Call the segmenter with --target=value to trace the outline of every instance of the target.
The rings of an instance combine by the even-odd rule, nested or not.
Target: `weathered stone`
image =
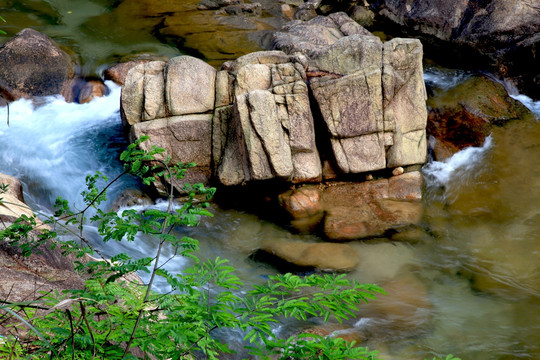
[[[167,113],[165,103],[165,86],[164,73],[163,73],[166,63],[161,61],[152,61],[144,64],[144,78],[143,82],[144,94],[144,103],[143,107],[142,120],[145,121],[162,118],[167,116]]]
[[[165,96],[169,115],[182,115],[200,113],[204,113],[213,110],[215,101],[215,86],[216,70],[202,60],[188,56],[180,56],[169,60],[165,69]]]
[[[227,106],[232,104],[232,80],[230,76],[228,71],[218,71],[216,75],[216,95],[214,108],[218,108],[223,106]]]
[[[486,62],[503,77],[526,75],[523,85],[527,87],[538,83],[537,71],[540,24],[540,10],[530,2],[517,0],[497,0],[481,2],[464,0],[451,2],[436,0],[409,3],[397,0],[385,0],[380,14],[399,24],[407,27],[418,33],[438,38],[446,49],[456,49],[447,56],[461,56],[463,60],[469,62],[476,61],[485,69]],[[536,97],[540,96],[536,86],[530,88]]]
[[[323,209],[321,199],[321,190],[316,186],[305,186],[288,191],[279,195],[279,202],[282,208],[284,208],[292,219],[299,219],[313,216],[323,212]]]
[[[234,5],[230,5],[223,8],[219,13],[228,15],[243,16],[262,16],[262,5],[257,2],[253,3],[242,3]]]
[[[332,136],[338,138],[349,138],[383,131],[383,114],[381,80],[381,69],[374,69],[369,72],[360,71],[355,74],[332,80],[312,79],[311,87],[329,131]]]
[[[248,64],[238,70],[236,78],[235,91],[235,96],[243,95],[255,90],[268,90],[271,86],[272,80],[270,68],[264,64]]]
[[[360,183],[339,183],[324,189],[322,200],[326,216],[324,220],[324,231],[326,236],[333,240],[350,240],[383,235],[386,231],[417,223],[420,219],[422,213],[421,194],[423,183],[422,175],[418,172],[413,172],[390,178],[389,180],[385,179]]]
[[[427,112],[425,104],[427,97],[423,78],[422,63],[422,45],[417,39],[401,39],[397,38],[385,43],[383,53],[384,127],[386,131],[393,131],[393,139],[387,154],[387,167],[393,167],[425,163],[427,154],[427,144],[424,131],[427,121]]]
[[[144,64],[140,64],[135,66],[129,70],[126,76],[125,83],[122,88],[121,97],[121,111],[122,121],[127,125],[133,125],[141,121],[141,118],[144,106]]]
[[[426,162],[427,158],[427,149],[426,130],[419,130],[417,131],[412,131],[404,134],[397,132],[394,133],[394,144],[387,152],[387,167],[391,168],[403,165],[422,164]]]
[[[246,180],[264,180],[271,179],[273,176],[270,164],[267,156],[262,145],[261,140],[257,135],[255,131],[252,127],[250,116],[250,109],[248,103],[248,94],[236,97],[235,115],[239,117],[239,122],[243,135],[241,139],[244,143],[240,142],[240,147],[245,146],[247,159],[249,166],[249,172],[246,177]]]
[[[8,186],[8,191],[3,194],[8,194],[13,197],[22,202],[24,202],[24,198],[22,184],[19,179],[9,175],[0,173],[0,184],[3,184]]]
[[[380,133],[369,134],[350,138],[336,139],[331,139],[332,148],[338,166],[343,173],[358,173],[377,170],[384,169],[386,165],[384,149],[384,140]]]
[[[244,66],[251,64],[280,64],[289,62],[290,60],[289,56],[283,52],[278,50],[273,51],[262,51],[250,53],[240,57],[234,61],[227,64],[226,67],[224,63],[224,70],[234,73]]]
[[[240,0],[201,0],[197,5],[197,9],[200,10],[215,10],[226,6],[238,4],[240,3]]]
[[[375,13],[365,7],[357,5],[355,5],[350,12],[350,17],[359,24],[363,27],[368,27],[372,26],[375,18]]]
[[[126,189],[114,200],[111,206],[111,210],[118,211],[122,208],[137,206],[148,206],[154,204],[151,198],[140,190],[138,189]]]
[[[299,52],[307,55],[311,57],[319,51],[326,48],[345,36],[352,35],[359,35],[374,36],[369,32],[351,19],[344,13],[336,13],[326,17],[318,16],[307,21],[294,21],[286,25],[278,32],[272,33],[272,45],[274,49],[279,49],[289,54]],[[296,16],[302,12],[297,12]]]
[[[291,178],[293,170],[291,154],[289,145],[285,142],[283,130],[281,124],[277,115],[277,111],[273,96],[271,92],[262,90],[256,90],[248,93],[248,102],[251,124],[262,144],[266,155],[276,176],[282,178]],[[259,158],[263,155],[255,155]],[[252,158],[250,152],[250,159]]]
[[[61,94],[68,97],[70,80],[75,77],[75,65],[68,54],[61,50],[49,37],[32,29],[24,29],[0,47],[0,86],[15,99],[23,97],[41,96]]]
[[[319,70],[328,72],[333,74],[346,75],[352,74],[360,70],[367,72],[373,69],[382,69],[382,53],[383,45],[379,38],[369,35],[353,35],[343,37],[331,45],[312,54],[309,66],[310,70]]]
[[[167,155],[171,156],[171,162],[175,163],[179,162],[186,163],[194,162],[197,166],[187,172],[185,178],[181,180],[174,179],[173,183],[176,189],[180,191],[185,183],[208,183],[211,173],[210,169],[211,161],[211,123],[212,115],[200,114],[193,115],[178,116],[137,123],[131,127],[130,140],[133,141],[143,135],[148,135],[151,139],[142,143],[141,147],[147,150],[154,145],[164,148]]]
[[[73,264],[75,260],[74,255],[64,256],[59,246],[52,250],[50,241],[41,245],[29,257],[23,256],[19,248],[8,243],[4,239],[0,239],[0,297],[3,301],[12,302],[29,301],[40,298],[43,291],[52,291],[62,289],[69,289],[82,288],[84,284],[80,276],[74,271]],[[33,217],[33,211],[23,202],[21,185],[19,179],[0,173],[0,183],[9,184],[8,191],[2,194],[3,203],[0,207],[0,230],[4,230],[22,215]],[[29,234],[29,239],[37,239],[40,231],[47,227],[37,218],[37,226]]]
[[[232,104],[228,106],[220,107],[215,109],[214,114],[212,121],[212,150],[213,164],[216,166],[220,164],[222,160],[225,147],[227,140],[227,134],[228,130],[231,125],[231,121],[234,113],[234,108]]]
[[[346,244],[326,243],[313,243],[278,241],[264,243],[261,249],[298,266],[307,266],[314,267],[323,271],[331,271],[348,272],[353,270],[358,263],[358,256],[356,252],[353,248]]]

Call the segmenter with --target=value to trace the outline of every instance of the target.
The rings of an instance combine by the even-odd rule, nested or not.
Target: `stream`
[[[464,360],[540,359],[540,179],[540,121],[526,119],[495,128],[482,147],[471,147],[457,153],[445,162],[431,162],[425,165],[424,215],[419,228],[404,231],[405,241],[357,241],[350,243],[361,256],[360,266],[348,276],[361,282],[381,285],[389,295],[362,307],[358,318],[343,325],[331,324],[327,327],[380,351],[381,359],[423,359],[452,353]],[[37,101],[21,100],[11,103],[8,126],[6,108],[0,108],[0,171],[17,177],[23,182],[25,201],[35,209],[50,214],[56,197],[62,194],[76,209],[82,206],[78,195],[84,188],[84,178],[98,170],[112,179],[122,171],[118,156],[128,143],[123,135],[119,111],[120,88],[109,81],[110,94],[86,104],[67,103],[60,97],[46,97]],[[263,241],[285,239],[309,242],[321,241],[314,235],[299,235],[245,212],[212,206],[213,218],[202,219],[199,228],[179,229],[177,235],[188,235],[200,240],[201,258],[228,258],[246,284],[260,283],[277,270],[250,260],[249,255]],[[4,18],[23,10],[18,16],[54,38],[56,34],[65,45],[80,44],[73,47],[83,59],[84,72],[93,73],[120,54],[149,51],[172,57],[181,52],[148,35],[121,40],[120,34],[81,50],[78,46],[89,39],[69,38],[59,32],[86,35],[73,30],[112,13],[107,1],[76,1],[77,6],[86,6],[91,19],[79,17],[66,21],[58,20],[64,28],[44,20],[49,12],[68,15],[67,1],[18,1]],[[95,229],[89,227],[89,235],[107,256],[120,251],[128,251],[134,256],[146,256],[154,251],[155,245],[151,239],[141,237],[131,244],[112,243],[102,244]],[[424,76],[427,86],[445,90],[474,75],[470,72],[428,67]],[[123,190],[139,186],[133,178],[125,177],[109,190],[109,205]],[[520,101],[540,117],[540,104],[508,87],[509,94]],[[189,264],[186,259],[176,258],[168,264],[170,271],[180,271]],[[286,323],[275,332],[289,333],[300,324]],[[232,334],[225,334],[231,344],[240,341]],[[320,326],[315,320],[306,327]],[[165,255],[172,255],[172,249],[166,249]],[[157,284],[164,292],[166,284]]]

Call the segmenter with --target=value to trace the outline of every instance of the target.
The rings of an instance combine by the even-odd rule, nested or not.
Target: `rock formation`
[[[426,93],[422,75],[422,44],[415,39],[396,39],[383,43],[342,12],[325,17],[317,17],[309,21],[294,21],[274,36],[272,41],[276,50],[251,53],[225,64],[217,71],[199,59],[187,56],[176,57],[166,63],[158,61],[139,64],[128,71],[122,93],[121,113],[124,124],[129,127],[132,140],[142,135],[150,135],[151,139],[142,146],[163,146],[174,161],[194,162],[198,165],[185,181],[210,183],[232,186],[268,181],[295,184],[318,182],[323,179],[323,155],[335,172],[336,177],[388,171],[398,167],[400,174],[411,166],[424,163],[427,155],[426,136]],[[328,230],[327,235],[333,239],[349,239],[383,234],[386,229],[415,221],[418,217],[421,176],[417,173],[398,176],[391,179],[417,178],[413,198],[404,200],[416,202],[414,211],[401,209],[401,205],[386,203],[376,215],[361,218],[367,224],[378,216],[387,218],[376,222],[374,230],[344,232]],[[340,229],[332,219],[332,210],[326,210],[325,227]],[[311,227],[323,218],[320,214],[309,214],[317,217],[317,221],[311,219]],[[184,183],[175,183],[176,188],[181,191]],[[338,196],[336,201],[348,201]]]

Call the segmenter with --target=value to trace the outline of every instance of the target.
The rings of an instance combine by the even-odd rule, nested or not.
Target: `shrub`
[[[21,320],[19,325],[31,329],[29,339],[7,338],[0,344],[0,353],[7,358],[104,359],[191,359],[201,356],[212,359],[234,351],[215,336],[215,329],[241,329],[249,354],[265,359],[375,359],[376,352],[339,338],[323,337],[311,334],[298,334],[285,339],[275,337],[271,325],[286,317],[305,320],[310,317],[333,318],[340,322],[354,316],[359,304],[375,299],[375,294],[384,292],[379,287],[348,280],[344,275],[313,275],[304,277],[288,274],[273,276],[264,284],[246,288],[227,261],[219,258],[201,261],[195,256],[198,249],[197,240],[188,237],[178,238],[171,233],[172,228],[197,226],[200,216],[213,216],[206,208],[215,191],[200,184],[186,185],[187,198],[179,208],[173,207],[173,187],[169,189],[168,207],[166,211],[148,209],[141,212],[126,209],[120,214],[98,208],[106,198],[107,189],[118,177],[99,190],[98,183],[108,180],[101,173],[86,178],[87,189],[81,193],[87,207],[76,213],[71,210],[67,201],[58,198],[55,215],[46,219],[52,230],[44,231],[37,238],[30,235],[37,221],[33,218],[22,218],[0,233],[2,238],[23,249],[25,255],[29,255],[40,245],[56,237],[59,231],[71,233],[73,240],[60,243],[53,241],[51,246],[60,246],[63,252],[77,256],[76,268],[86,280],[84,288],[46,294],[37,302],[6,305],[0,308]],[[121,155],[125,173],[137,176],[146,184],[151,184],[158,177],[181,178],[193,164],[170,164],[170,158],[163,156],[163,149],[155,147],[146,152],[137,146],[148,138],[143,137],[127,148]],[[83,235],[83,228],[88,223],[96,224],[104,241],[135,241],[137,233],[152,235],[158,245],[154,256],[135,259],[124,252],[109,259],[92,259],[87,254],[99,255]],[[179,274],[170,273],[162,266],[172,259],[161,259],[164,245],[174,247],[176,256],[189,257],[195,264]],[[164,279],[172,289],[166,294],[154,292],[154,285],[157,277]],[[149,273],[149,280],[144,284],[132,279],[135,272]],[[95,214],[86,219],[91,207]]]

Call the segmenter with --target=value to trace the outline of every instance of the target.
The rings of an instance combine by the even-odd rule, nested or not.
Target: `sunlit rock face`
[[[130,128],[132,140],[142,135],[150,135],[152,139],[141,146],[157,145],[165,148],[175,161],[193,162],[197,164],[188,181],[214,182],[226,186],[236,186],[266,181],[281,184],[317,183],[323,179],[322,153],[328,168],[334,172],[335,183],[323,191],[318,211],[301,216],[294,208],[300,199],[297,195],[281,197],[284,207],[289,210],[295,228],[301,232],[321,225],[327,237],[333,240],[347,240],[383,235],[387,230],[417,222],[420,217],[422,177],[413,167],[425,162],[427,156],[426,133],[426,93],[422,75],[422,44],[415,39],[393,39],[385,44],[341,12],[325,17],[317,17],[307,22],[295,21],[276,34],[273,43],[289,53],[279,50],[254,52],[225,63],[217,72],[203,61],[189,56],[176,57],[166,62],[148,62],[133,67],[127,74],[122,92],[122,116],[124,124]],[[349,193],[348,184],[355,184],[367,192],[360,202],[355,200],[360,190]],[[358,185],[359,180],[373,177],[372,172],[382,180]],[[341,182],[340,176],[361,176]],[[183,181],[175,186],[181,191]],[[387,179],[392,172],[397,176]]]

